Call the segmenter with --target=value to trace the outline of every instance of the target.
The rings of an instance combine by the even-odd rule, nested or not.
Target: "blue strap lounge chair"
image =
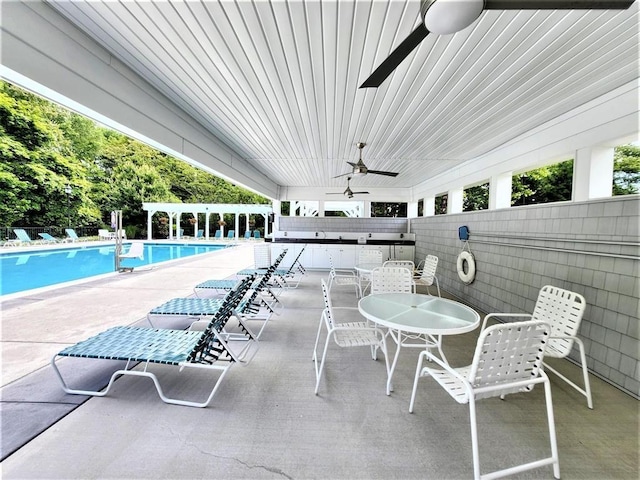
[[[196,407],[205,407],[209,405],[228,371],[234,364],[247,365],[258,350],[258,341],[244,324],[242,318],[236,316],[240,332],[244,334],[247,341],[242,343],[242,348],[236,350],[231,348],[223,333],[226,329],[230,328],[229,321],[254,279],[248,277],[239,288],[226,297],[223,304],[216,314],[202,331],[189,330],[155,329],[125,326],[112,328],[77,344],[70,346],[53,356],[51,364],[60,381],[65,392],[71,394],[98,396],[107,395],[116,379],[122,375],[140,376],[151,378],[162,401],[171,404]],[[197,368],[201,370],[213,370],[221,372],[204,402],[166,397],[156,376],[151,370],[154,363],[178,367],[180,372],[187,368]],[[60,357],[126,361],[125,367],[114,372],[104,390],[84,390],[72,388],[68,386],[56,361]],[[132,369],[139,363],[145,364],[143,369]]]
[[[244,234],[244,238],[246,239],[250,239],[251,237],[251,232],[250,230],[246,230]]]
[[[73,242],[79,241],[80,240],[77,234],[74,229],[70,228],[66,228],[65,231],[67,235],[67,240]]]
[[[153,308],[147,315],[147,320],[152,327],[156,327],[153,320],[163,317],[182,318],[193,319],[192,328],[205,322],[207,318],[216,314],[223,304],[224,299],[218,298],[206,298],[191,297],[187,298],[174,298],[157,307]],[[256,279],[251,286],[251,294],[241,301],[237,308],[237,314],[241,315],[244,320],[262,320],[262,325],[255,337],[259,338],[267,323],[275,312],[273,302],[269,302],[263,295],[266,291],[266,287],[273,270],[269,270],[267,274]]]
[[[24,229],[14,229],[14,232],[20,245],[28,245],[36,243],[39,243],[32,240]]]
[[[197,230],[196,239],[204,239],[204,229],[199,229]]]
[[[217,230],[215,233],[214,238],[217,239],[222,239],[222,230]]]
[[[227,235],[227,239],[235,239],[235,230],[229,230]]]
[[[260,232],[259,230],[255,230],[254,233],[254,239],[260,239],[261,237]]]
[[[42,238],[45,243],[59,243],[59,240],[54,237],[48,233],[39,233],[38,235]]]
[[[305,244],[288,268],[276,268],[273,274],[278,280],[279,284],[284,288],[297,288],[302,278],[306,271],[300,262],[300,259],[306,247]],[[264,269],[244,269],[237,273],[238,276],[258,274]]]

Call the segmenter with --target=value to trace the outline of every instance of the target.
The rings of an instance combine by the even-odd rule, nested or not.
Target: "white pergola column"
[[[209,240],[210,236],[210,215],[208,209],[208,207],[205,212],[205,236],[206,240]]]
[[[512,182],[513,172],[505,172],[500,174],[492,176],[490,180],[489,193],[489,204],[488,208],[491,210],[511,207],[512,187]]]
[[[463,200],[464,188],[456,188],[448,192],[448,196],[447,213],[461,213],[463,210]]]
[[[581,149],[576,151],[573,168],[573,184],[572,201],[584,201],[597,198],[611,197],[613,189],[613,179],[614,147],[593,147]]]
[[[279,221],[281,214],[281,201],[277,200],[272,200],[272,206],[274,214],[274,219],[272,227],[272,231],[279,231]],[[268,227],[268,218],[265,218],[265,236],[266,238]]]
[[[418,216],[418,202],[409,202],[407,206],[407,217],[410,218],[417,218]]]
[[[318,217],[324,217],[325,215],[325,203],[323,200],[319,200],[321,201],[318,201]]]
[[[363,217],[366,218],[371,218],[371,201],[363,201]]]
[[[152,211],[150,209],[147,213],[147,240],[152,240],[152,218],[156,211]]]
[[[234,228],[234,237],[236,241],[238,239],[239,231],[239,215],[236,211],[235,215]]]
[[[427,217],[428,216],[434,216],[435,214],[435,197],[429,197],[423,199],[424,204],[423,205],[423,216]]]

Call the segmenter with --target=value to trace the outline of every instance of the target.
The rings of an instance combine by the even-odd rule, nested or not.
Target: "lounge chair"
[[[60,241],[48,233],[39,233],[38,235],[42,238],[45,243],[59,243]]]
[[[203,229],[199,229],[197,232],[197,233],[195,238],[199,240],[200,239],[204,239],[204,231]]]
[[[147,320],[152,327],[156,328],[155,320],[162,317],[183,318],[192,319],[191,325],[192,329],[207,323],[207,318],[214,316],[224,303],[224,298],[207,298],[190,297],[186,298],[174,298],[157,307],[153,308],[147,315]],[[266,286],[272,272],[255,280],[250,287],[251,294],[241,301],[235,312],[242,317],[244,321],[258,320],[262,321],[262,325],[255,337],[259,339],[266,325],[275,311],[274,302],[270,302],[262,295],[266,290]],[[237,339],[237,334],[231,334],[228,339]]]
[[[247,239],[251,239],[251,232],[250,230],[246,230],[244,234],[244,238]]]
[[[229,230],[227,235],[227,239],[231,240],[235,239],[235,230]]]
[[[222,232],[221,230],[217,230],[215,233],[214,238],[217,239],[222,239]]]
[[[288,268],[276,268],[273,274],[277,279],[281,287],[289,289],[298,287],[301,280],[306,271],[300,262],[300,259],[306,247],[305,244]],[[259,269],[245,269],[235,274],[240,276],[250,274],[261,274],[259,273],[266,269],[257,268]]]
[[[38,241],[34,241],[32,240],[24,229],[14,229],[14,232],[17,238],[17,243],[20,245],[29,245],[37,243],[39,243]]]
[[[260,231],[259,230],[255,230],[254,233],[254,239],[259,239],[261,238],[260,233]]]
[[[121,375],[141,376],[151,378],[162,401],[171,404],[198,407],[205,407],[209,405],[226,374],[234,364],[247,365],[256,353],[259,345],[258,341],[245,324],[240,316],[236,315],[239,330],[247,340],[240,349],[232,349],[227,340],[224,332],[231,328],[229,320],[252,283],[254,279],[250,277],[244,280],[239,287],[226,297],[222,306],[202,331],[189,330],[155,329],[125,326],[112,328],[81,342],[66,348],[52,357],[51,364],[61,383],[64,391],[69,394],[103,396],[108,394],[115,380]],[[200,370],[213,370],[221,372],[207,398],[202,402],[166,397],[156,376],[151,370],[153,364],[178,367],[179,372],[187,368],[196,368]],[[126,361],[125,367],[114,372],[104,390],[85,390],[72,388],[66,383],[56,362],[59,357]],[[132,369],[139,363],[145,364],[143,369]]]
[[[116,233],[114,232],[110,232],[109,230],[105,229],[100,229],[99,228],[98,233],[99,240],[112,240],[116,238]]]
[[[78,241],[80,240],[77,234],[74,229],[70,228],[66,228],[65,231],[67,235],[67,241],[74,242]]]

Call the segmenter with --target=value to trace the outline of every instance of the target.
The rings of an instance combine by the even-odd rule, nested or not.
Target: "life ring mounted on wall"
[[[463,250],[459,255],[457,259],[457,270],[459,278],[466,284],[470,284],[475,280],[476,266],[474,257],[469,248],[468,241],[470,236],[470,232],[468,226],[461,226],[458,230],[459,239],[464,242]]]
[[[476,268],[474,256],[471,252],[463,250],[459,255],[457,259],[457,269],[458,275],[462,282],[466,284],[471,284],[475,278]]]

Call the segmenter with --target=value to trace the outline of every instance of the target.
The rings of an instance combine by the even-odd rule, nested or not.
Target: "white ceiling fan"
[[[339,192],[327,193],[327,195],[344,195],[348,197],[349,199],[353,198],[354,195],[365,194],[369,194],[369,192],[365,191],[356,192],[352,191],[350,187],[350,183],[351,177],[348,177],[347,182],[347,187],[344,192],[338,193]]]
[[[352,166],[352,171],[345,174],[341,174],[333,178],[337,178],[348,175],[353,176],[363,176],[369,174],[374,174],[395,177],[398,175],[398,172],[394,172],[375,170],[368,169],[364,163],[362,157],[362,150],[366,145],[366,143],[358,142],[357,146],[360,150],[359,159],[357,163],[347,162],[348,164]]]
[[[608,9],[621,10],[628,9],[636,0],[422,0],[420,7],[421,22],[391,53],[362,84],[359,88],[378,88],[407,56],[431,33],[441,35],[451,34],[461,31],[470,25],[481,15],[484,10],[575,10]]]

